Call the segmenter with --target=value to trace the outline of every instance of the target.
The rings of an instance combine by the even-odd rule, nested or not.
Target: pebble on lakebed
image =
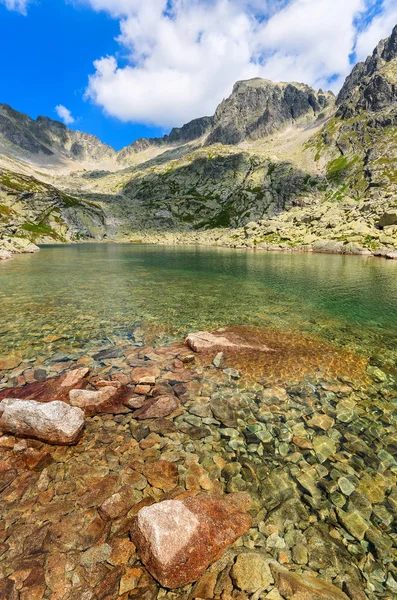
[[[59,446],[5,432],[0,417],[0,496],[0,597],[12,600],[70,599],[215,600],[390,600],[397,595],[397,537],[394,524],[397,516],[397,415],[397,393],[394,373],[368,367],[365,361],[314,338],[284,331],[225,328],[222,335],[244,336],[275,351],[218,347],[195,354],[181,342],[162,348],[125,345],[96,349],[72,363],[59,359],[23,362],[3,372],[0,395],[0,407],[10,400],[41,411],[55,403],[83,413],[73,402],[84,408],[85,431],[74,446]]]

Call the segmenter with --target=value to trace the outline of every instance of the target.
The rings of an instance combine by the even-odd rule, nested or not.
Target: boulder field
[[[384,600],[394,598],[397,589],[396,556],[393,522],[397,514],[397,464],[391,451],[395,442],[394,381],[378,367],[368,367],[367,379],[355,380],[350,376],[298,374],[297,381],[265,383],[248,377],[235,361],[250,339],[261,361],[272,360],[274,344],[241,328],[228,328],[215,332],[200,332],[197,338],[217,341],[210,351],[193,352],[189,344],[176,343],[166,347],[132,347],[97,348],[74,363],[47,363],[49,378],[31,364],[2,370],[0,401],[0,598],[15,600],[128,600],[132,598],[147,600]],[[219,347],[220,336],[233,345]],[[375,406],[379,420],[372,419]]]

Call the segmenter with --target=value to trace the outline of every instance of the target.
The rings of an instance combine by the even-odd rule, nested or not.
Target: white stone
[[[150,541],[151,551],[160,563],[165,566],[171,563],[175,556],[184,548],[188,546],[199,525],[199,521],[195,515],[179,500],[167,500],[148,507],[144,507],[138,514],[138,527],[146,539]]]
[[[40,403],[33,400],[5,399],[0,402],[0,429],[17,436],[32,437],[54,444],[72,444],[77,441],[84,426],[84,412],[61,401],[55,401],[47,403]]]
[[[101,388],[100,390],[87,390],[77,389],[69,391],[69,397],[71,406],[75,406],[84,409],[98,406],[102,403],[108,400],[118,393],[118,388],[111,386]]]

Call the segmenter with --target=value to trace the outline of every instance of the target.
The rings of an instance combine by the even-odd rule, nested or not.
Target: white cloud
[[[30,0],[0,0],[0,4],[1,4],[5,5],[7,9],[12,10],[19,12],[24,15],[26,15],[27,9],[27,5],[29,4]]]
[[[350,70],[349,55],[353,52],[357,35],[356,20],[367,8],[364,0],[146,0],[79,0],[90,4],[93,9],[106,11],[120,22],[120,58],[113,56],[99,58],[95,63],[95,72],[90,78],[86,96],[111,115],[123,120],[165,126],[180,125],[195,117],[213,113],[218,103],[231,92],[231,88],[237,80],[258,76],[275,80],[302,81],[317,87],[330,87],[328,83],[331,77],[336,91]],[[384,0],[392,5],[396,0]]]
[[[67,125],[73,124],[75,121],[74,117],[72,116],[71,111],[64,106],[62,105],[56,105],[55,109],[60,119]]]
[[[397,23],[397,5],[395,0],[383,0],[381,11],[373,18],[369,24],[358,36],[356,48],[357,58],[359,60],[364,60],[373,50],[381,39],[383,39],[389,36],[393,28]]]

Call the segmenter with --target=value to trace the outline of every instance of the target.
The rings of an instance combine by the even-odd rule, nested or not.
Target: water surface
[[[207,329],[234,324],[278,327],[311,333],[333,342],[377,358],[390,364],[396,361],[397,337],[397,262],[370,257],[293,253],[274,253],[198,247],[169,247],[148,245],[83,244],[66,246],[47,246],[35,255],[21,255],[0,264],[0,356],[12,351],[21,352],[26,358],[58,352],[81,353],[94,346],[112,344],[124,340],[153,343],[164,342],[181,336],[189,331]]]

